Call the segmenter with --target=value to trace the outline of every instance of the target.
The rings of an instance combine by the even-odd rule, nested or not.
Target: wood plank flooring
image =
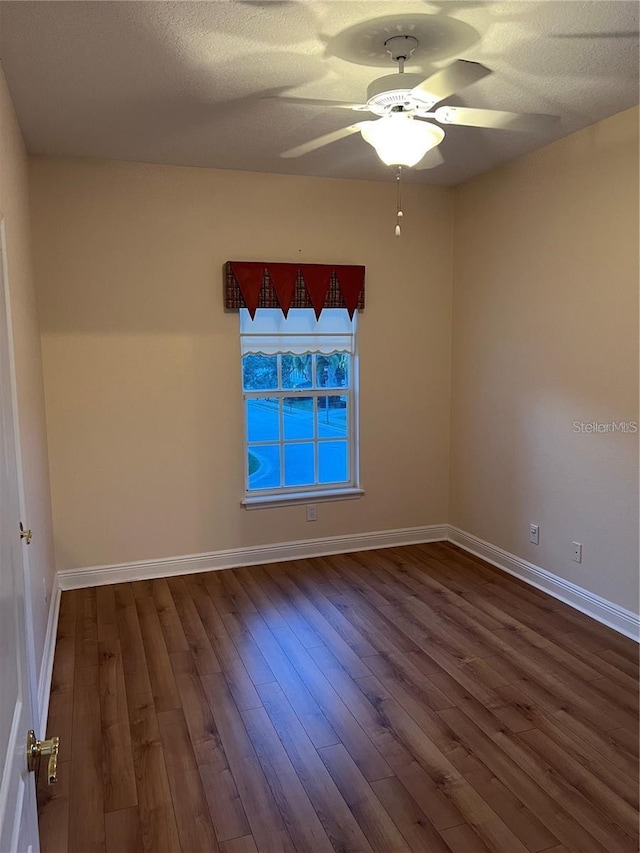
[[[51,788],[38,779],[42,853],[137,853],[144,850],[171,853],[488,853],[638,853],[638,648],[635,643],[449,544],[435,543],[66,592],[62,596],[47,735],[61,735],[59,783]]]

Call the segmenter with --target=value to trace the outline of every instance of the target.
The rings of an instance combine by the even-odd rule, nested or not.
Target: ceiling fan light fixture
[[[415,120],[410,116],[399,113],[392,113],[375,121],[368,122],[361,127],[361,135],[375,150],[382,162],[389,166],[400,166],[411,167],[415,165],[425,156],[428,151],[440,144],[444,137],[444,131],[440,127],[425,121]]]

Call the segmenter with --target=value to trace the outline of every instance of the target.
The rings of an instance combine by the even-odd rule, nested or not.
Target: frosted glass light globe
[[[366,123],[361,129],[361,134],[365,141],[373,146],[383,163],[390,166],[414,166],[423,158],[428,151],[440,144],[444,137],[444,131],[438,126],[425,121],[417,120],[403,113],[392,113],[375,121]]]

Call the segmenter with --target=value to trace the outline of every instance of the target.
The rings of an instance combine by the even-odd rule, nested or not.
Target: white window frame
[[[282,389],[282,358],[277,358],[278,390],[254,390],[242,391],[244,433],[243,449],[244,461],[244,497],[241,503],[247,509],[251,509],[360,498],[365,493],[359,484],[359,447],[357,322],[354,314],[352,325],[348,387],[326,388],[316,386],[316,358],[312,362],[312,388]],[[318,479],[319,444],[330,441],[336,441],[334,437],[321,437],[317,434],[318,418],[318,398],[337,396],[347,397],[347,425],[348,469],[349,479],[346,483],[312,484],[305,486],[282,486],[270,489],[249,490],[248,454],[251,446],[280,444],[281,481],[283,479],[285,446],[298,443],[314,443],[314,480]],[[247,400],[267,397],[280,400],[296,397],[314,398],[314,434],[312,438],[300,439],[286,439],[284,435],[283,406],[279,404],[279,439],[260,442],[250,442],[248,435]],[[327,332],[305,332],[304,353],[313,354],[326,354]],[[270,338],[278,338],[282,348],[270,354],[287,354],[286,335],[279,334],[250,334],[253,339],[260,336],[268,347]],[[322,339],[325,350],[314,349],[314,337],[318,341]],[[296,354],[304,354],[299,348],[301,335],[296,333],[290,337],[296,339],[298,348]],[[241,346],[240,367],[242,383],[242,357],[246,352]],[[345,340],[343,334],[335,337]],[[334,351],[344,351],[340,346]],[[243,324],[248,325],[246,315]]]

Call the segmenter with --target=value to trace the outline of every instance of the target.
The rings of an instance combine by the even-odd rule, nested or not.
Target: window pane
[[[300,355],[296,355],[289,353],[282,354],[282,387],[286,389],[309,388],[312,386],[312,357],[310,354]]]
[[[317,421],[318,423],[318,436],[322,438],[347,437],[348,433],[348,401],[346,396],[318,397]]]
[[[276,390],[278,387],[277,372],[277,356],[268,356],[260,354],[248,354],[242,357],[243,381],[243,386],[244,390]]]
[[[310,443],[284,445],[285,463],[285,486],[309,485],[314,484],[314,445]]]
[[[328,442],[323,442],[318,445],[319,453],[319,482],[323,484],[344,482],[348,482],[348,466],[347,441],[332,441]]]
[[[334,353],[329,355],[324,355],[320,354],[316,356],[316,366],[317,386],[331,388],[348,387],[349,383],[349,353]]]
[[[280,487],[280,445],[261,445],[251,447],[248,452],[249,490],[260,489],[270,489]]]
[[[247,423],[247,433],[249,442],[262,441],[277,441],[279,437],[279,403],[277,399],[271,398],[253,398],[246,401]]]
[[[284,439],[305,439],[314,437],[314,399],[311,397],[287,397],[283,401]]]

